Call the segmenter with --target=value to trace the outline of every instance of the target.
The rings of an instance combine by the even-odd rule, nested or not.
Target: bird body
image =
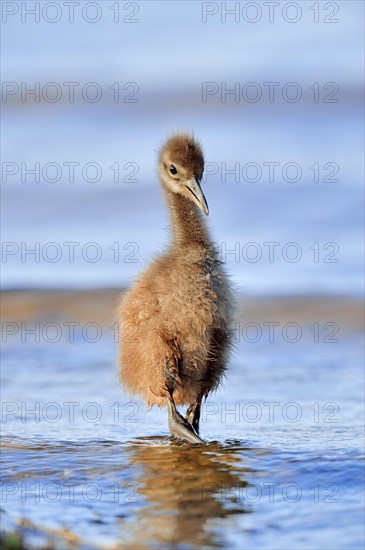
[[[153,261],[123,298],[119,310],[121,344],[120,355],[120,377],[127,391],[138,395],[149,405],[168,405],[173,429],[177,421],[183,433],[173,435],[190,440],[190,434],[186,434],[186,427],[190,432],[193,443],[199,427],[200,404],[203,398],[217,388],[226,369],[230,346],[230,327],[232,311],[232,296],[228,280],[216,249],[210,238],[200,210],[209,211],[199,184],[204,167],[204,163],[200,147],[192,137],[179,134],[170,139],[162,149],[159,161],[159,172],[171,218],[172,239],[168,250]],[[185,420],[174,407],[180,404],[190,405]],[[172,168],[177,170],[179,179],[175,178]],[[184,189],[189,186],[189,193]]]

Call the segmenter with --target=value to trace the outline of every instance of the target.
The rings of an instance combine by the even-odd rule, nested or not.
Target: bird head
[[[161,149],[159,159],[159,172],[162,183],[166,190],[182,195],[193,202],[207,215],[209,212],[207,203],[200,184],[204,168],[204,157],[200,145],[192,136],[185,134],[176,134],[168,139]]]

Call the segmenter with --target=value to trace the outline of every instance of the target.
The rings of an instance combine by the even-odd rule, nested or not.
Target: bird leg
[[[180,414],[176,408],[172,395],[171,394],[167,397],[168,419],[168,423],[169,429],[172,435],[177,438],[187,441],[191,443],[205,443],[196,433],[194,429],[190,423]]]
[[[199,434],[199,426],[201,407],[201,398],[199,398],[191,405],[190,405],[186,412],[185,417],[185,418],[190,424],[194,429],[197,434]]]

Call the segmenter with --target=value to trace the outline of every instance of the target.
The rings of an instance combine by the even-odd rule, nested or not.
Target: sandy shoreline
[[[102,324],[112,323],[115,319],[115,313],[122,291],[118,289],[102,289],[98,290],[33,290],[5,291],[1,292],[1,317],[3,322],[25,322],[33,320],[47,321],[56,320],[63,320],[83,322],[95,322]],[[237,320],[241,322],[265,322],[274,321],[282,323],[295,322],[301,323],[320,322],[336,322],[349,331],[364,330],[364,310],[361,298],[350,296],[333,295],[271,296],[242,296],[238,297]]]

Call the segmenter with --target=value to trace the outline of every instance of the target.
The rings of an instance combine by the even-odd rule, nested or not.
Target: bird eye
[[[169,168],[171,174],[175,175],[177,174],[177,170],[175,166],[171,164]]]

